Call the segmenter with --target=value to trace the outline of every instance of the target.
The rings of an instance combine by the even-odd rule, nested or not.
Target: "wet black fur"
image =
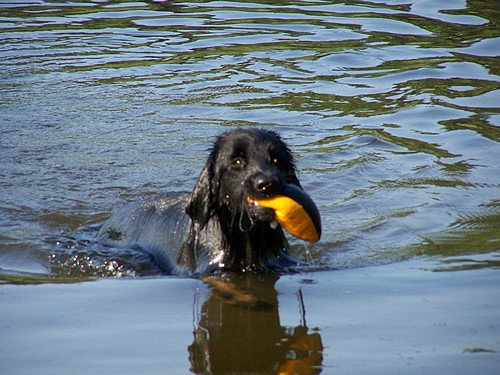
[[[126,206],[114,214],[103,226],[99,234],[100,241],[109,246],[135,248],[150,254],[161,269],[167,273],[204,273],[216,270],[264,270],[290,267],[297,263],[289,253],[288,243],[281,227],[274,222],[274,213],[269,209],[248,204],[247,198],[260,199],[278,195],[286,183],[301,187],[295,172],[294,160],[288,148],[277,133],[266,130],[249,128],[230,131],[219,136],[214,143],[204,167],[192,193],[165,194]]]

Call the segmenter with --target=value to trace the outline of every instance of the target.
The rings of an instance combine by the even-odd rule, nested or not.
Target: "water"
[[[351,283],[365,267],[377,281],[369,293],[384,298],[394,281],[406,283],[404,268],[415,285],[408,294],[427,298],[420,281],[433,290],[443,287],[443,279],[427,269],[448,269],[444,282],[452,282],[459,300],[482,289],[485,301],[497,300],[500,235],[500,78],[498,60],[500,52],[499,9],[489,1],[356,1],[337,3],[323,1],[231,2],[15,1],[0,3],[0,274],[5,283],[37,283],[49,280],[80,281],[89,276],[139,276],[147,272],[133,253],[112,255],[92,242],[98,226],[116,206],[162,191],[191,190],[205,160],[212,138],[222,131],[238,126],[266,127],[280,132],[295,153],[302,183],[321,211],[324,229],[321,243],[308,245],[292,240],[297,253],[316,267],[341,270],[280,279],[267,293],[291,289],[294,297],[303,277],[313,281],[304,290],[305,311],[324,305],[325,313],[313,315],[323,343],[320,371],[347,373],[351,363],[336,368],[341,353],[330,320],[336,311],[332,298],[323,295],[341,279]],[[182,284],[192,302],[196,281],[165,278],[155,282],[149,279],[116,280],[49,286],[4,287],[3,301],[17,300],[19,307],[1,315],[16,328],[15,316],[31,316],[25,305],[37,306],[35,290],[47,297],[56,290],[59,297],[85,289],[82,298],[129,289],[140,295],[159,283],[168,295]],[[498,325],[480,300],[467,311],[483,318],[492,328],[476,343],[463,342],[462,350],[479,346],[498,351]],[[74,337],[63,313],[72,309],[62,302],[56,310],[66,328],[53,337],[44,320],[28,325],[61,347]],[[488,352],[465,354],[458,350],[455,372],[490,363],[499,356]],[[102,328],[77,325],[94,339],[100,335],[110,338],[123,320],[119,318],[106,329],[101,315],[87,311],[87,318]],[[187,345],[175,346],[183,358],[182,362],[166,352],[164,359],[180,373],[189,372]],[[22,337],[22,330],[9,333],[10,343],[3,352],[13,354]],[[437,363],[445,357],[420,357],[420,365],[438,371]],[[436,333],[423,327],[421,317],[407,329],[420,330],[431,342]],[[146,341],[153,325],[128,331]],[[28,365],[10,361],[9,373],[26,372]],[[148,363],[153,374],[166,365],[156,356]],[[386,360],[389,351],[373,345],[370,353]],[[401,315],[408,309],[408,299],[393,298],[389,303],[401,303]],[[361,335],[369,344],[380,339],[377,331]],[[414,364],[395,362],[396,369],[422,369]],[[33,359],[43,374],[52,362]],[[277,327],[303,330],[306,325],[294,322]],[[284,306],[278,317],[294,314],[297,308]],[[165,315],[178,320],[177,311],[158,307]],[[456,326],[452,333],[465,340],[467,334]],[[262,294],[258,282],[250,282],[253,293]],[[479,327],[479,319],[470,319],[464,327]],[[119,303],[112,299],[108,311],[119,311]],[[383,331],[386,321],[380,316],[376,327]],[[391,281],[376,276],[383,271],[391,274]],[[362,299],[344,308],[360,309]],[[412,347],[394,337],[396,347]],[[159,303],[153,298],[142,302],[151,307]],[[387,299],[380,298],[377,307],[387,307]],[[178,323],[180,328],[191,324],[191,318]],[[175,297],[174,304],[182,311],[181,298]],[[170,335],[178,329],[162,327]],[[115,365],[127,359],[117,355]],[[257,311],[247,319],[260,319]],[[68,362],[78,367],[78,357]]]

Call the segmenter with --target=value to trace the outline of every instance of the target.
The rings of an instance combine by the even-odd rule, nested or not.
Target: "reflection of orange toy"
[[[286,185],[283,190],[282,195],[270,198],[259,200],[254,200],[248,196],[248,203],[273,209],[275,212],[277,222],[290,234],[300,239],[311,242],[316,242],[320,239],[321,233],[321,224],[319,212],[316,206],[310,197],[301,189],[293,185]]]
[[[279,375],[288,375],[292,374],[297,375],[306,375],[317,374],[321,373],[322,353],[323,348],[320,335],[316,333],[302,336],[290,346],[295,358],[289,359],[280,366]]]

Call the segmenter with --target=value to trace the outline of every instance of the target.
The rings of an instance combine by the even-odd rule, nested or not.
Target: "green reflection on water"
[[[496,142],[500,142],[500,128],[491,125],[488,121],[488,117],[487,113],[479,113],[471,116],[467,118],[461,119],[457,119],[442,121],[439,123],[442,125],[449,131],[465,129],[471,130],[478,133],[483,137],[491,140]]]
[[[0,284],[30,285],[47,284],[71,284],[91,281],[95,281],[95,278],[85,277],[77,277],[71,278],[57,277],[41,276],[39,277],[31,275],[14,275],[2,274],[0,268]]]

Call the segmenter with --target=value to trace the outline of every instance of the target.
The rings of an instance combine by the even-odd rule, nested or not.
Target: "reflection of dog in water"
[[[192,371],[198,374],[240,373],[317,374],[321,373],[322,353],[322,344],[320,335],[316,333],[309,334],[306,324],[301,292],[299,292],[301,323],[294,327],[284,327],[280,325],[277,294],[274,285],[278,278],[270,275],[233,275],[230,280],[210,277],[202,280],[213,288],[211,293],[198,312],[194,334],[194,342],[189,348]]]

